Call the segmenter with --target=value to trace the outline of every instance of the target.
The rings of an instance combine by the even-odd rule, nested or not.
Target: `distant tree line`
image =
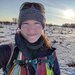
[[[64,27],[75,28],[75,24],[74,23],[70,24],[68,23],[64,23],[66,24],[58,25],[51,24],[47,24],[45,25],[54,26],[60,26]]]
[[[13,18],[13,22],[5,21],[0,21],[0,24],[8,25],[17,24],[18,23],[16,18]],[[75,28],[75,24],[74,23],[70,24],[68,23],[66,23],[59,26],[66,27]],[[52,26],[58,26],[60,25],[51,24],[47,24],[45,25]]]
[[[8,25],[17,24],[16,22],[12,22],[6,21],[0,21],[0,24]]]
[[[61,26],[63,27],[68,27],[75,28],[75,24],[70,24],[66,23]]]
[[[13,22],[7,21],[0,21],[0,24],[10,25],[15,24],[17,24],[17,18],[12,18]]]

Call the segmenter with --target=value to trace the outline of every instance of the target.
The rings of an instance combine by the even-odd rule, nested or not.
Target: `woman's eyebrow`
[[[39,22],[35,22],[35,24],[42,24]]]
[[[23,22],[25,23],[21,23],[24,24],[29,24],[27,23]]]

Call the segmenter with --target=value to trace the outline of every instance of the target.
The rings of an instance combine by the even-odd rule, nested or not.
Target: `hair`
[[[48,37],[45,33],[42,33],[42,36],[44,40],[45,45],[48,49],[51,48],[51,43]]]

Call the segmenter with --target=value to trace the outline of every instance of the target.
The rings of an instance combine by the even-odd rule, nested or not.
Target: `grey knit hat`
[[[21,28],[22,23],[27,20],[35,20],[40,22],[43,28],[45,27],[45,17],[43,16],[46,16],[34,7],[33,6],[28,9],[26,9],[20,10],[18,23],[19,24],[19,28]]]

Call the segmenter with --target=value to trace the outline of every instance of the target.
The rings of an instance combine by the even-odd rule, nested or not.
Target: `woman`
[[[20,8],[19,19],[19,24],[18,22],[19,28],[20,31],[15,34],[15,42],[14,47],[12,44],[6,45],[1,45],[0,48],[0,67],[3,68],[4,74],[5,75],[60,75],[60,71],[58,62],[57,58],[55,54],[55,48],[52,47],[48,41],[48,40],[45,36],[44,32],[45,24],[46,26],[45,21],[46,21],[44,16],[45,14],[45,10],[43,5],[39,3],[34,3],[26,2],[22,4]]]

